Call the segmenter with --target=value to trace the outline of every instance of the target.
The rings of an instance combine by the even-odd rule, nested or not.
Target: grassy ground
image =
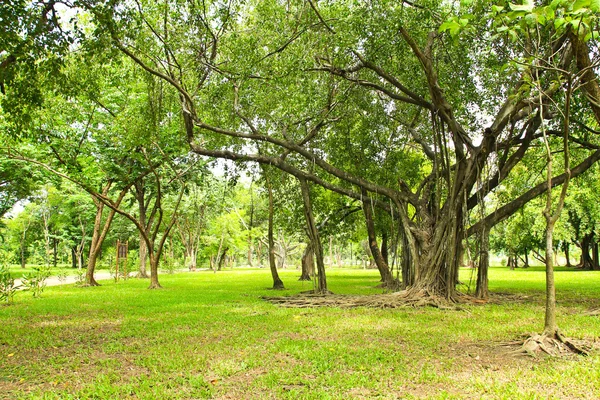
[[[148,282],[135,279],[94,288],[48,287],[40,300],[27,293],[18,293],[12,306],[0,307],[0,398],[190,399],[195,398],[247,399],[282,399],[509,398],[600,398],[600,355],[567,359],[535,359],[510,357],[499,343],[520,339],[524,334],[541,331],[543,322],[543,270],[534,268],[512,271],[502,267],[490,270],[491,290],[529,295],[526,302],[469,306],[463,311],[445,311],[437,309],[283,309],[261,300],[260,296],[280,294],[265,289],[271,284],[268,269],[185,273],[160,276],[165,289],[157,291],[146,290]],[[600,337],[600,317],[582,316],[583,311],[600,305],[600,272],[565,271],[556,273],[559,303],[559,324],[570,337],[593,339]],[[330,289],[336,293],[378,293],[376,271],[332,270],[329,274]],[[290,295],[310,288],[310,283],[297,282],[298,271],[281,272]],[[461,280],[467,284],[472,272],[463,270]]]

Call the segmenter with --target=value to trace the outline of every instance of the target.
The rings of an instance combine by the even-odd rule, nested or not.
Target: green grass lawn
[[[263,301],[260,296],[281,294],[268,290],[270,277],[267,269],[185,273],[160,276],[164,290],[147,290],[148,281],[133,279],[116,283],[106,280],[101,287],[77,288],[72,285],[47,288],[39,300],[26,293],[17,293],[14,305],[0,307],[0,398],[85,399],[184,399],[207,398],[236,399],[289,399],[504,398],[509,399],[600,398],[600,356],[597,351],[590,356],[565,359],[536,359],[511,357],[500,343],[520,339],[526,334],[543,330],[544,272],[541,268],[511,271],[506,268],[491,268],[491,290],[528,296],[526,301],[470,306],[459,312],[431,308],[409,309],[341,309],[337,308],[287,309]],[[589,308],[600,307],[600,272],[557,270],[559,327],[572,338],[597,339],[600,335],[600,317],[581,315]],[[381,293],[376,270],[329,270],[330,289],[336,293]],[[297,281],[298,271],[282,270],[287,296],[311,288],[311,283]],[[471,270],[461,271],[461,281],[468,285]]]

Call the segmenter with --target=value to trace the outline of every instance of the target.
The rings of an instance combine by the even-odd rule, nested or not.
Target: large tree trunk
[[[409,262],[402,263],[405,282],[412,282],[412,284],[404,283],[409,295],[443,297],[451,302],[456,300],[456,288],[461,250],[461,242],[464,237],[463,207],[464,203],[458,200],[454,201],[448,199],[442,209],[433,213],[426,210],[419,210],[417,223],[412,223],[404,208],[399,207],[405,245],[403,249],[403,257],[408,257]],[[460,198],[460,194],[455,197]]]
[[[593,234],[586,234],[583,238],[581,242],[581,259],[579,267],[585,270],[594,270],[594,263],[592,258],[590,255],[590,249],[592,246],[593,238]]]
[[[189,254],[187,251],[187,258],[188,256],[190,260],[190,264],[189,267],[190,271],[195,271],[197,268],[197,252],[195,248],[193,247],[192,246],[189,250]]]
[[[317,267],[317,276],[318,274],[316,293],[321,294],[326,294],[330,293],[327,287],[325,268],[323,257],[323,250],[318,231],[312,211],[312,206],[310,198],[310,193],[308,184],[306,180],[302,178],[299,178],[304,206],[304,213],[307,226],[307,229],[316,261]]]
[[[274,209],[273,192],[270,180],[267,171],[263,170],[265,174],[265,176],[267,183],[269,206],[268,213],[268,255],[269,265],[273,281],[273,289],[278,290],[284,290],[284,284],[280,278],[278,274],[275,258],[274,222]]]
[[[314,273],[314,260],[312,247],[310,241],[306,247],[302,257],[301,264],[302,271],[301,275],[299,279],[301,281],[310,281]]]
[[[489,295],[488,286],[489,253],[489,230],[485,226],[480,233],[480,250],[478,268],[477,279],[476,292],[475,294],[477,298],[482,299],[487,299]]]

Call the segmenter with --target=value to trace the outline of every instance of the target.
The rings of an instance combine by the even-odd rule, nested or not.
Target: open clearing
[[[281,399],[510,398],[600,398],[600,352],[596,348],[590,357],[573,356],[567,359],[512,357],[502,345],[543,329],[544,272],[538,268],[510,271],[506,268],[490,269],[490,289],[495,293],[511,294],[500,304],[465,305],[461,311],[443,310],[429,307],[389,309],[359,308],[283,308],[264,301],[261,296],[293,295],[313,287],[311,282],[297,282],[298,270],[280,271],[288,290],[279,293],[267,289],[272,283],[267,269],[185,273],[160,276],[164,290],[146,290],[149,281],[133,279],[117,283],[105,281],[101,287],[78,288],[71,285],[47,288],[40,299],[33,299],[29,293],[17,293],[14,306],[0,307],[0,398],[44,398],[219,399],[268,398]],[[600,273],[560,269],[557,273],[559,327],[570,337],[599,343],[600,317],[583,314],[600,306]],[[329,269],[330,290],[337,294],[380,294],[377,270]],[[472,271],[463,270],[460,279],[468,283]]]

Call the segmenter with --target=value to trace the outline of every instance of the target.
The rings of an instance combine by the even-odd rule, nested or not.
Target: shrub
[[[14,283],[14,278],[12,277],[8,268],[6,265],[2,264],[0,267],[0,302],[4,302],[8,304],[12,303],[14,295],[18,288]]]
[[[34,268],[32,272],[25,274],[22,278],[22,285],[24,288],[24,290],[31,291],[34,298],[39,298],[41,295],[46,285],[46,281],[50,274],[50,267],[46,266],[44,267]]]

